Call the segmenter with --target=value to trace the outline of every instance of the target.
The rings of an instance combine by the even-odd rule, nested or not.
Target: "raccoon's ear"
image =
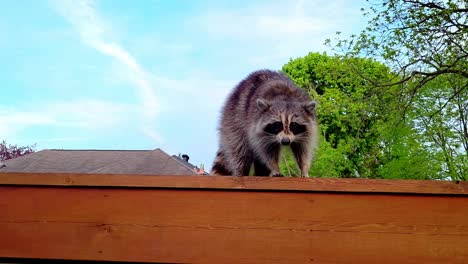
[[[314,101],[309,101],[311,102],[304,103],[304,105],[303,106],[307,113],[312,114],[314,113],[316,106],[317,103]]]
[[[262,110],[265,111],[269,109],[271,105],[271,103],[263,99],[260,99],[260,98],[256,100],[257,105],[261,111]]]

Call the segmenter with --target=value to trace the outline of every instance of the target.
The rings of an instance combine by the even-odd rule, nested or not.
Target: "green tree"
[[[459,88],[466,84],[466,80],[460,77],[446,75],[440,76],[424,86],[413,101],[411,107],[409,108],[411,119],[420,136],[420,141],[427,146],[433,154],[433,159],[441,166],[438,173],[440,177],[455,180],[468,180],[468,90]]]
[[[407,105],[411,104],[413,96],[427,83],[440,76],[451,75],[468,78],[468,51],[467,47],[468,31],[468,6],[465,0],[434,1],[422,0],[390,0],[388,1],[371,2],[371,7],[363,10],[365,15],[371,17],[366,28],[358,35],[353,35],[348,39],[338,40],[337,47],[347,55],[369,57],[383,61],[398,73],[394,81],[404,83],[412,80],[414,85],[408,85],[405,95],[410,95],[410,100],[406,100]],[[467,89],[466,83],[459,89]],[[453,94],[457,93],[461,90],[455,90]]]
[[[358,35],[353,35],[347,39],[339,39],[335,47],[344,55],[349,57],[360,56],[370,57],[383,62],[396,73],[392,79],[377,80],[374,85],[380,87],[398,87],[399,107],[400,115],[405,118],[399,121],[414,129],[417,133],[402,133],[406,136],[410,135],[413,141],[425,149],[426,157],[432,161],[432,166],[424,172],[432,178],[467,180],[468,170],[468,130],[467,126],[468,112],[468,51],[467,47],[468,31],[468,6],[465,0],[432,1],[426,0],[390,0],[388,1],[371,1],[371,7],[363,10],[365,15],[370,17],[367,27]],[[388,163],[398,167],[402,164],[394,159]],[[405,142],[399,150],[410,153]],[[357,75],[361,74],[358,68]],[[387,169],[386,174],[391,172]],[[393,142],[394,146],[399,145]]]
[[[318,113],[319,125],[321,134],[320,147],[317,153],[310,172],[312,176],[330,177],[402,178],[402,174],[407,178],[432,178],[428,173],[419,173],[428,169],[428,161],[422,160],[429,154],[414,138],[415,134],[413,130],[402,122],[398,122],[398,85],[382,87],[373,84],[382,81],[389,81],[396,76],[383,64],[370,59],[333,56],[316,53],[311,53],[304,57],[292,60],[281,68],[290,78],[309,93],[311,97],[319,102]],[[287,174],[295,173],[292,165],[290,153],[286,153],[282,167],[282,173]],[[412,165],[408,170],[401,164]],[[391,167],[395,169],[395,173],[389,173]],[[411,147],[404,151],[407,146]]]

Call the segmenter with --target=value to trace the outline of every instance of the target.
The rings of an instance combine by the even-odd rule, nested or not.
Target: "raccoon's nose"
[[[284,145],[289,145],[290,143],[290,139],[288,138],[282,138],[281,140],[281,144]]]

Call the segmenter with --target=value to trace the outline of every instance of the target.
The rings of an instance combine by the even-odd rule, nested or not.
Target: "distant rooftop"
[[[48,173],[72,173],[107,174],[135,174],[158,175],[197,175],[193,170],[194,166],[187,162],[178,158],[174,158],[160,149],[150,150],[70,150],[51,149],[40,151],[13,159],[7,160],[2,162],[4,166],[0,166],[0,172],[25,172]]]

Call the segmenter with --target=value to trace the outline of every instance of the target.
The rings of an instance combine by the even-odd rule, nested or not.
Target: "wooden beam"
[[[418,194],[468,195],[468,182],[405,180],[356,179],[320,178],[297,178],[279,177],[275,178],[263,177],[238,177],[216,176],[170,176],[136,175],[84,174],[60,173],[0,173],[0,185],[74,186],[79,187],[127,187],[160,188],[205,189],[250,190],[321,192],[379,193]]]
[[[179,263],[424,263],[468,263],[468,196],[465,183],[412,181],[295,179],[248,177],[174,176],[26,174],[0,173],[0,258],[22,258]]]

